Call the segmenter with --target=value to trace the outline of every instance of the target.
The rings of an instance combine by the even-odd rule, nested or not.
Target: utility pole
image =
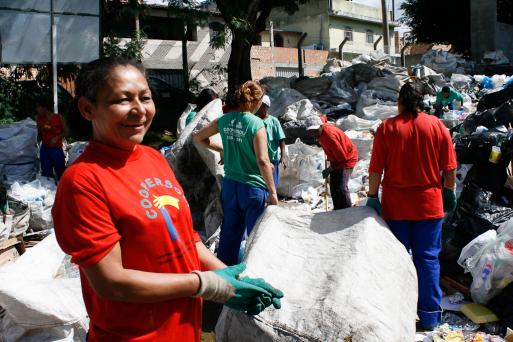
[[[53,95],[54,113],[58,113],[58,106],[57,73],[57,44],[56,33],[57,35],[56,26],[54,12],[54,1],[52,0],[50,2],[51,26],[51,41],[50,39],[51,47],[51,53],[52,75],[52,85]]]
[[[387,12],[386,0],[381,0],[382,7],[383,27],[384,48],[384,53],[388,55],[389,53],[390,55],[389,33],[388,17]]]
[[[189,67],[188,62],[187,41],[187,23],[184,19],[183,27],[182,46],[182,51],[183,79],[183,86],[185,91],[188,92],[189,90]]]
[[[395,0],[392,0],[392,21],[395,21]]]
[[[271,52],[272,68],[273,76],[276,76],[276,72],[274,56],[274,34],[273,21],[271,21],[269,22],[270,28],[270,42]]]

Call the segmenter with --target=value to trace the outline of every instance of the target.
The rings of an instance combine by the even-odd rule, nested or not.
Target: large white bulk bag
[[[216,326],[216,337],[218,342],[243,341],[247,342],[286,341],[328,341],[381,342],[386,341],[403,342],[414,342],[417,298],[417,280],[415,268],[405,248],[391,233],[383,220],[369,207],[360,207],[315,214],[270,206],[266,210],[253,230],[246,246],[245,259],[247,266],[246,275],[253,277],[261,277],[284,292],[281,310],[269,308],[257,316],[251,316],[225,307]]]

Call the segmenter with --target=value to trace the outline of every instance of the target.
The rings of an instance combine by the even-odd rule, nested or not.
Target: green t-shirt
[[[450,87],[449,97],[447,98],[444,97],[441,90],[437,93],[436,101],[435,103],[436,105],[440,105],[447,106],[455,100],[459,101],[459,102],[463,103],[463,98],[461,94],[455,90],[451,88]]]
[[[253,145],[253,140],[255,135],[258,130],[264,127],[263,121],[253,114],[246,112],[231,112],[221,116],[218,120],[218,130],[221,136],[224,150],[224,163],[225,177],[245,184],[257,187],[267,188],[266,184],[259,170]]]
[[[279,145],[281,140],[285,139],[285,135],[283,130],[279,121],[276,117],[270,115],[265,119],[263,121],[266,128],[267,136],[267,140],[269,156],[271,162],[275,161],[279,159]]]
[[[197,113],[197,112],[193,110],[193,111],[190,112],[186,118],[185,125],[186,123],[186,126],[193,120]]]

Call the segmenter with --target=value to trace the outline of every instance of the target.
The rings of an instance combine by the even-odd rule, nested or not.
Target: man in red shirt
[[[325,153],[330,164],[328,168],[323,171],[323,178],[330,176],[330,189],[335,210],[352,207],[348,186],[348,182],[353,169],[358,160],[358,152],[355,146],[343,131],[332,125],[326,124],[317,116],[311,116],[306,119],[306,128],[309,134],[313,136],[318,141]]]
[[[421,92],[417,90],[413,84],[408,83],[400,89],[398,104],[399,115],[383,122],[376,132],[369,170],[369,189],[367,205],[374,208],[386,221],[394,234],[412,254],[417,271],[419,286],[418,315],[423,328],[431,329],[439,323],[441,318],[441,290],[439,284],[440,268],[438,258],[441,247],[441,233],[444,211],[454,211],[456,204],[454,189],[457,164],[455,152],[449,132],[439,119],[419,111],[423,98]],[[378,196],[380,182],[382,186],[382,209]],[[441,172],[444,172],[444,185],[442,190],[442,181]],[[380,178],[384,170],[383,182]]]
[[[42,176],[53,178],[59,180],[65,168],[65,157],[63,149],[63,139],[67,130],[66,126],[62,117],[58,114],[53,112],[53,101],[47,97],[42,97],[37,100],[36,109],[38,115],[36,119],[38,132],[38,138],[41,142],[40,155],[41,170]]]

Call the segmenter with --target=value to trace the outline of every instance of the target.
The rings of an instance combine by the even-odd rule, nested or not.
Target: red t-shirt
[[[201,241],[197,233],[193,230],[190,210],[183,191],[166,161],[158,152],[148,147],[140,145],[132,152],[117,149],[91,141],[85,151],[65,172],[60,181],[52,211],[57,240],[64,252],[72,256],[72,261],[80,266],[83,297],[90,320],[89,341],[159,341],[196,342],[200,340],[202,302],[200,298],[184,298],[149,304],[141,304],[106,300],[95,294],[82,269],[97,263],[110,252],[118,241],[121,247],[123,266],[128,269],[162,273],[187,273],[201,269],[195,243]]]
[[[386,120],[379,126],[374,139],[372,155],[369,169],[369,173],[384,173],[382,185],[382,217],[387,220],[419,220],[443,218],[444,214],[442,197],[441,193],[442,185],[441,171],[454,170],[457,166],[456,155],[449,132],[440,120],[434,116],[419,112],[417,119],[407,113]]]
[[[340,129],[330,124],[324,124],[322,132],[319,141],[327,157],[331,164],[334,164],[336,169],[349,168],[353,168],[358,160],[358,153],[357,149],[348,136]]]
[[[54,113],[48,121],[45,115],[38,115],[36,119],[39,134],[42,140],[42,145],[46,147],[63,147],[63,141],[61,136],[55,143],[50,142],[53,138],[62,134],[63,132],[63,125],[62,120],[60,114]]]

